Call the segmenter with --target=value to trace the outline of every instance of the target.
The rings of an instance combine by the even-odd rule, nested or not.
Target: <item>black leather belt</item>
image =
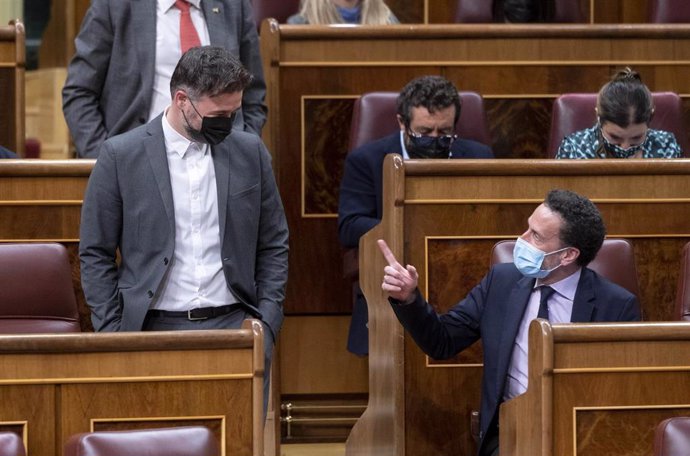
[[[187,311],[170,311],[158,309],[152,309],[147,312],[154,317],[166,317],[185,318],[189,320],[204,320],[228,314],[240,308],[239,303],[238,303],[215,307],[204,307],[191,309]]]

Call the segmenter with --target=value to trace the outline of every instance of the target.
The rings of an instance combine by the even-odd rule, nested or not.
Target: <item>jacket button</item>
[[[169,261],[169,260],[166,256],[163,261],[164,265],[168,265]]]
[[[148,292],[147,290],[147,294],[149,298],[152,298],[153,297],[153,293],[150,289]]]

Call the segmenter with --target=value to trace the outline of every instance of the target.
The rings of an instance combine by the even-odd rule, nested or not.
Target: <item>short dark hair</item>
[[[460,116],[461,104],[457,88],[448,80],[440,76],[423,76],[410,81],[402,90],[397,99],[397,113],[402,119],[404,124],[409,127],[411,120],[411,109],[414,107],[424,107],[431,113],[447,108],[451,106],[455,106],[455,116],[454,123],[456,124]]]
[[[625,129],[631,124],[650,123],[654,109],[651,92],[643,82],[639,73],[629,68],[625,69],[617,72],[610,81],[603,86],[599,92],[597,99],[597,110],[601,123],[611,122]]]
[[[544,205],[554,212],[558,213],[564,222],[559,235],[560,240],[564,245],[577,248],[580,252],[577,262],[580,266],[585,266],[593,260],[601,247],[606,233],[606,229],[600,213],[596,206],[587,198],[567,190],[554,189],[549,192],[544,201]]]
[[[178,90],[185,90],[190,98],[197,99],[203,96],[213,97],[221,94],[238,92],[244,90],[252,81],[253,77],[244,67],[240,61],[223,47],[203,46],[192,48],[182,55],[172,75],[170,84],[171,96]]]

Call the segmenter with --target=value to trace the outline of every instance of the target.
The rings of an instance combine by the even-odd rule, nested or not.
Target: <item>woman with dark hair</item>
[[[555,158],[587,159],[592,158],[676,158],[681,157],[682,153],[673,133],[649,128],[654,109],[651,93],[637,72],[627,68],[615,74],[611,81],[602,87],[597,97],[596,113],[598,121],[593,127],[573,133],[563,139]]]

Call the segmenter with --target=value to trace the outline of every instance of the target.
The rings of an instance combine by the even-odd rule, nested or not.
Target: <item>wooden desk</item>
[[[256,320],[247,320],[241,330],[177,331],[171,332],[0,336],[0,429],[16,432],[23,436],[30,456],[61,456],[66,439],[72,434],[91,431],[163,427],[195,424],[208,426],[217,436],[224,455],[263,456],[263,390],[264,358],[262,325]]]
[[[439,362],[428,359],[402,329],[380,288],[385,261],[374,242],[380,238],[385,239],[399,260],[416,266],[420,276],[420,288],[440,313],[455,305],[488,271],[491,247],[499,239],[515,238],[525,230],[527,218],[551,188],[571,189],[592,199],[602,212],[609,236],[629,238],[633,244],[641,292],[640,298],[645,318],[654,321],[671,319],[681,248],[690,238],[690,160],[583,161],[527,160],[501,160],[403,161],[396,155],[387,157],[384,167],[384,216],[381,224],[365,235],[360,243],[360,282],[369,303],[370,352],[369,359],[369,406],[353,430],[347,444],[347,456],[375,454],[473,454],[475,447],[470,435],[470,411],[480,409],[481,350],[473,346],[454,359]]]
[[[0,91],[3,95],[0,111],[0,144],[21,156],[24,152],[25,135],[24,120],[24,77],[25,55],[25,32],[23,23],[11,21],[9,26],[0,26]]]
[[[500,423],[501,456],[530,455],[574,455],[645,456],[652,454],[655,426],[664,419],[675,416],[687,416],[690,412],[690,323],[598,324],[549,325],[547,321],[533,321],[529,335],[529,386],[526,393],[502,405]]]
[[[461,90],[475,90],[484,96],[495,154],[502,158],[546,158],[552,100],[563,92],[596,92],[617,68],[627,65],[635,67],[652,90],[672,90],[680,93],[690,108],[690,25],[557,25],[410,25],[350,28],[287,26],[264,22],[261,36],[262,54],[268,87],[269,121],[264,130],[264,138],[274,157],[274,165],[292,234],[290,261],[290,269],[301,273],[291,275],[285,308],[287,313],[349,313],[351,306],[349,283],[342,278],[341,248],[338,241],[336,219],[339,187],[348,143],[349,128],[353,101],[364,92],[381,90],[398,91],[412,78],[425,74],[441,74],[455,82]]]

